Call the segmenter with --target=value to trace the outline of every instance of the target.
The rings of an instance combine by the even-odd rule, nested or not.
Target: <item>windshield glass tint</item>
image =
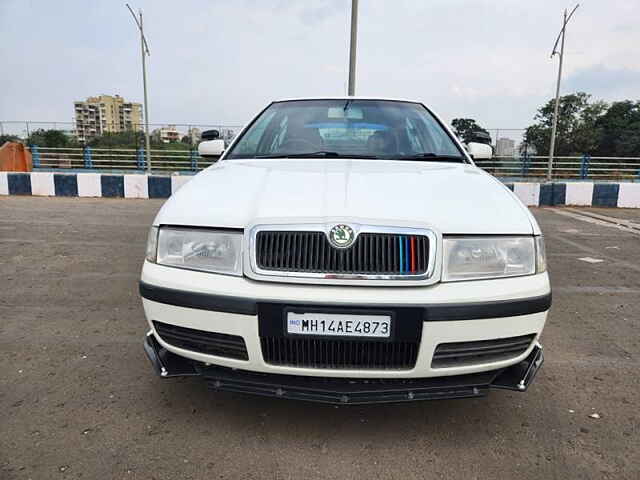
[[[241,137],[227,155],[227,159],[266,157],[308,156],[372,158],[409,158],[416,159],[442,156],[463,158],[461,153],[445,130],[426,108],[419,104],[406,102],[369,100],[300,100],[274,103],[266,109]]]

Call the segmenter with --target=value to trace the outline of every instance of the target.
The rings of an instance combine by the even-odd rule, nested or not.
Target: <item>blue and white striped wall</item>
[[[165,176],[134,174],[75,173],[34,172],[26,173],[0,172],[0,195],[25,195],[48,196],[87,197],[153,198],[168,198],[190,179],[191,175]],[[527,206],[554,206],[559,205],[640,208],[640,183],[622,183],[564,182],[543,183],[524,182],[520,183],[505,183]]]
[[[510,183],[506,184],[526,206],[584,206],[605,207],[640,208],[640,183],[604,183],[582,182],[555,182],[551,183]]]
[[[170,176],[162,176],[135,174],[69,173],[38,172],[24,173],[0,172],[0,195],[20,195],[84,197],[147,198],[168,198],[190,179],[190,175]]]

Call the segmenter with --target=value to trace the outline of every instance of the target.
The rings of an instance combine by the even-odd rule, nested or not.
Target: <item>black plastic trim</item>
[[[422,308],[424,321],[451,321],[496,318],[534,314],[546,311],[550,308],[552,301],[552,296],[550,292],[545,295],[520,299],[469,303],[433,304],[429,305],[411,304],[384,305],[378,304],[341,304],[337,303],[321,304],[326,308],[374,309]],[[257,316],[258,304],[285,304],[290,306],[303,305],[308,305],[312,302],[277,300],[264,301],[251,298],[192,292],[167,288],[151,285],[141,281],[139,286],[140,294],[143,298],[161,303],[182,307]]]
[[[498,318],[531,314],[543,312],[549,310],[552,302],[552,296],[550,291],[548,294],[541,296],[521,299],[493,301],[474,303],[430,305],[425,307],[425,321],[448,321],[482,319],[491,318]]]
[[[413,401],[481,397],[487,395],[492,382],[502,371],[483,372],[474,374],[443,377],[422,378],[374,379],[351,378],[311,377],[277,374],[268,374],[239,370],[215,366],[201,367],[197,364],[196,369],[213,391],[225,391],[271,397],[337,405],[355,405],[409,402]]]
[[[139,285],[140,296],[151,301],[182,307],[248,315],[257,315],[257,304],[255,300],[247,298],[221,295],[209,294],[179,290],[151,285],[141,281]]]

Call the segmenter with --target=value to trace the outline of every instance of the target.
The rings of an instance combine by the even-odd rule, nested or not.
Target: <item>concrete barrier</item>
[[[0,172],[0,195],[23,195],[46,196],[136,198],[168,198],[190,179],[192,175],[179,175],[169,176],[134,174],[33,172],[28,173]],[[631,183],[565,182],[558,181],[550,183],[516,182],[505,183],[526,206],[586,206],[609,207],[640,208],[640,183]]]
[[[526,206],[583,206],[606,207],[640,208],[640,183],[628,183],[622,182],[618,183],[578,182],[556,182],[549,183],[506,183],[507,187],[511,189]]]
[[[89,173],[65,173],[43,172],[18,173],[10,172],[0,172],[0,195],[24,195],[47,196],[82,197],[143,198],[168,198],[190,179],[192,175],[169,176],[133,174]]]

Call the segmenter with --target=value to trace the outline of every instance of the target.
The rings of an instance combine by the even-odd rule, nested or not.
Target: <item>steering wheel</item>
[[[289,145],[289,146],[297,144],[303,147],[308,146],[312,147],[314,149],[318,149],[319,147],[318,145],[308,140],[301,138],[294,138],[290,139],[287,139],[284,143],[280,145],[280,150],[284,152],[286,152],[285,146]]]

